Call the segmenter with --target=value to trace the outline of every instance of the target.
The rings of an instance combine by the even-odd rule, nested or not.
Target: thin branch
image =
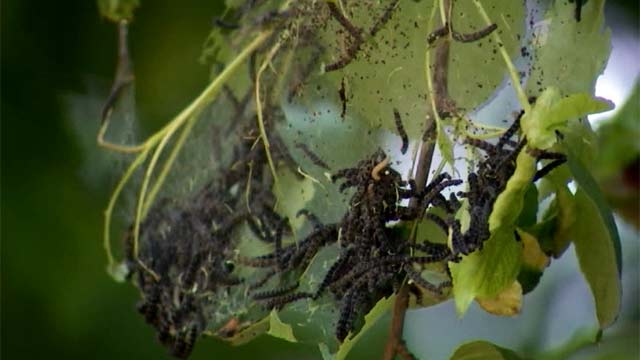
[[[447,84],[448,63],[450,46],[448,38],[437,45],[434,64],[435,70],[431,78],[434,84],[432,96],[434,106],[433,113],[426,117],[426,132],[421,144],[420,151],[415,166],[415,180],[417,189],[421,189],[426,186],[436,144],[435,133],[436,118],[441,114],[448,113],[455,108],[455,104],[449,96]],[[382,360],[393,360],[397,353],[406,359],[410,359],[413,357],[407,350],[402,338],[405,317],[409,301],[409,287],[406,280],[399,290],[395,300],[389,334]],[[444,0],[440,5],[446,9],[450,7],[450,0]],[[418,202],[413,198],[410,203],[411,207],[418,206]],[[431,15],[430,23],[432,23],[435,13],[435,6]],[[416,225],[411,235],[414,239]],[[443,26],[446,26],[446,19],[442,19]],[[425,67],[431,66],[430,62],[426,62]],[[441,13],[445,13],[443,8]]]

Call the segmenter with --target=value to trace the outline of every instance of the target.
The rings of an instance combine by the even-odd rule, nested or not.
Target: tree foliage
[[[596,145],[585,116],[610,109],[611,103],[593,96],[594,84],[608,55],[610,32],[603,27],[603,1],[576,2],[430,1],[230,1],[205,41],[201,61],[211,66],[211,84],[163,128],[137,145],[119,143],[109,124],[126,120],[111,111],[122,105],[108,101],[99,138],[109,150],[130,154],[130,165],[115,189],[106,211],[105,239],[110,271],[119,280],[129,279],[141,290],[140,313],[158,330],[160,340],[178,357],[188,356],[197,337],[209,334],[240,345],[263,333],[289,341],[316,344],[324,359],[343,359],[398,300],[400,288],[409,288],[411,307],[428,307],[451,299],[462,317],[474,300],[493,315],[512,316],[521,311],[523,295],[534,290],[545,268],[573,242],[595,300],[596,312],[602,330],[613,324],[620,305],[620,245],[614,221],[588,166]],[[111,249],[111,216],[122,193],[136,200],[128,228],[123,230],[122,260],[116,261]],[[518,359],[517,353],[480,341],[461,345],[451,359],[475,358]],[[117,21],[131,19],[137,2],[99,1],[104,16]],[[131,83],[116,78],[112,100],[123,96]],[[120,66],[128,66],[128,54],[120,50]]]

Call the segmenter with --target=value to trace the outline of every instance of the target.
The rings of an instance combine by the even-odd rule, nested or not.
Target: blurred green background
[[[116,62],[116,27],[100,17],[94,1],[32,2],[2,1],[2,48],[1,231],[1,284],[2,359],[64,358],[68,359],[167,358],[165,350],[155,339],[155,333],[134,310],[139,293],[129,284],[116,284],[105,272],[106,261],[101,244],[102,214],[113,179],[87,182],[84,152],[70,117],[69,98],[84,95],[107,97]],[[223,1],[190,0],[183,2],[157,0],[143,3],[131,28],[130,45],[135,68],[137,115],[145,132],[158,128],[189,102],[206,84],[208,69],[197,61],[214,15],[221,11]],[[264,359],[285,359],[318,358],[316,347],[291,344],[268,337],[262,337],[246,346],[235,348],[213,339],[200,340],[193,359],[259,358]],[[624,10],[616,13],[635,25],[635,33],[629,36],[638,41],[638,6],[636,1],[613,2]],[[635,300],[631,299],[632,317],[622,322],[631,324],[626,336],[637,337],[637,288]],[[97,108],[81,121],[98,124]],[[623,232],[632,241],[637,242],[637,231]],[[637,255],[629,265],[637,276]],[[635,340],[620,346],[638,346]]]

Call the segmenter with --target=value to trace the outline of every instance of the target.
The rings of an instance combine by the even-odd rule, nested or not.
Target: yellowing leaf
[[[548,256],[543,252],[536,238],[530,234],[519,229],[517,230],[523,244],[523,265],[527,266],[541,272],[548,266],[550,261]]]
[[[511,350],[503,348],[486,341],[475,341],[464,344],[459,347],[450,358],[450,360],[516,360],[523,359]]]
[[[519,272],[522,256],[521,244],[515,240],[512,231],[506,231],[502,230],[493,234],[490,239],[485,242],[483,249],[466,256],[458,263],[449,263],[453,280],[453,291],[457,313],[462,316],[476,296],[491,297],[501,292],[515,280]]]
[[[519,281],[514,281],[512,285],[494,297],[490,298],[477,298],[476,300],[481,307],[489,313],[501,316],[514,316],[520,313],[522,305],[523,291]]]

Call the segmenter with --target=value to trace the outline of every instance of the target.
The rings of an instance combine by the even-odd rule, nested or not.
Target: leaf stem
[[[222,87],[251,54],[271,36],[273,30],[264,30],[252,42],[248,44],[192,103],[161,129],[152,135],[141,145],[126,147],[128,152],[139,152],[123,176],[119,181],[111,196],[105,212],[104,245],[110,268],[114,263],[114,259],[110,244],[110,230],[112,213],[120,193],[136,169],[143,163],[151,149],[160,142],[166,143],[176,130],[188,120],[193,118],[195,122],[199,113],[216,97]],[[160,176],[153,187],[150,200],[154,198],[178,152],[184,143],[183,139],[177,142]],[[139,227],[142,213],[142,204],[138,204],[135,220]],[[146,183],[155,165],[155,160],[146,173]],[[106,122],[101,128],[99,134],[106,132]],[[145,208],[151,207],[151,201],[147,201]],[[137,241],[134,244],[134,249],[137,250]],[[144,199],[144,191],[139,198]],[[156,154],[158,155],[161,148],[156,150]],[[119,151],[117,146],[113,150]],[[137,240],[137,234],[134,235]]]
[[[517,70],[505,48],[501,38],[497,31],[493,31],[492,35],[498,46],[502,57],[508,69],[509,74],[511,78],[512,85],[525,112],[525,113],[529,113],[531,109],[528,99],[520,83],[520,79]],[[479,0],[473,0],[473,1],[481,16],[488,26],[493,24]]]

